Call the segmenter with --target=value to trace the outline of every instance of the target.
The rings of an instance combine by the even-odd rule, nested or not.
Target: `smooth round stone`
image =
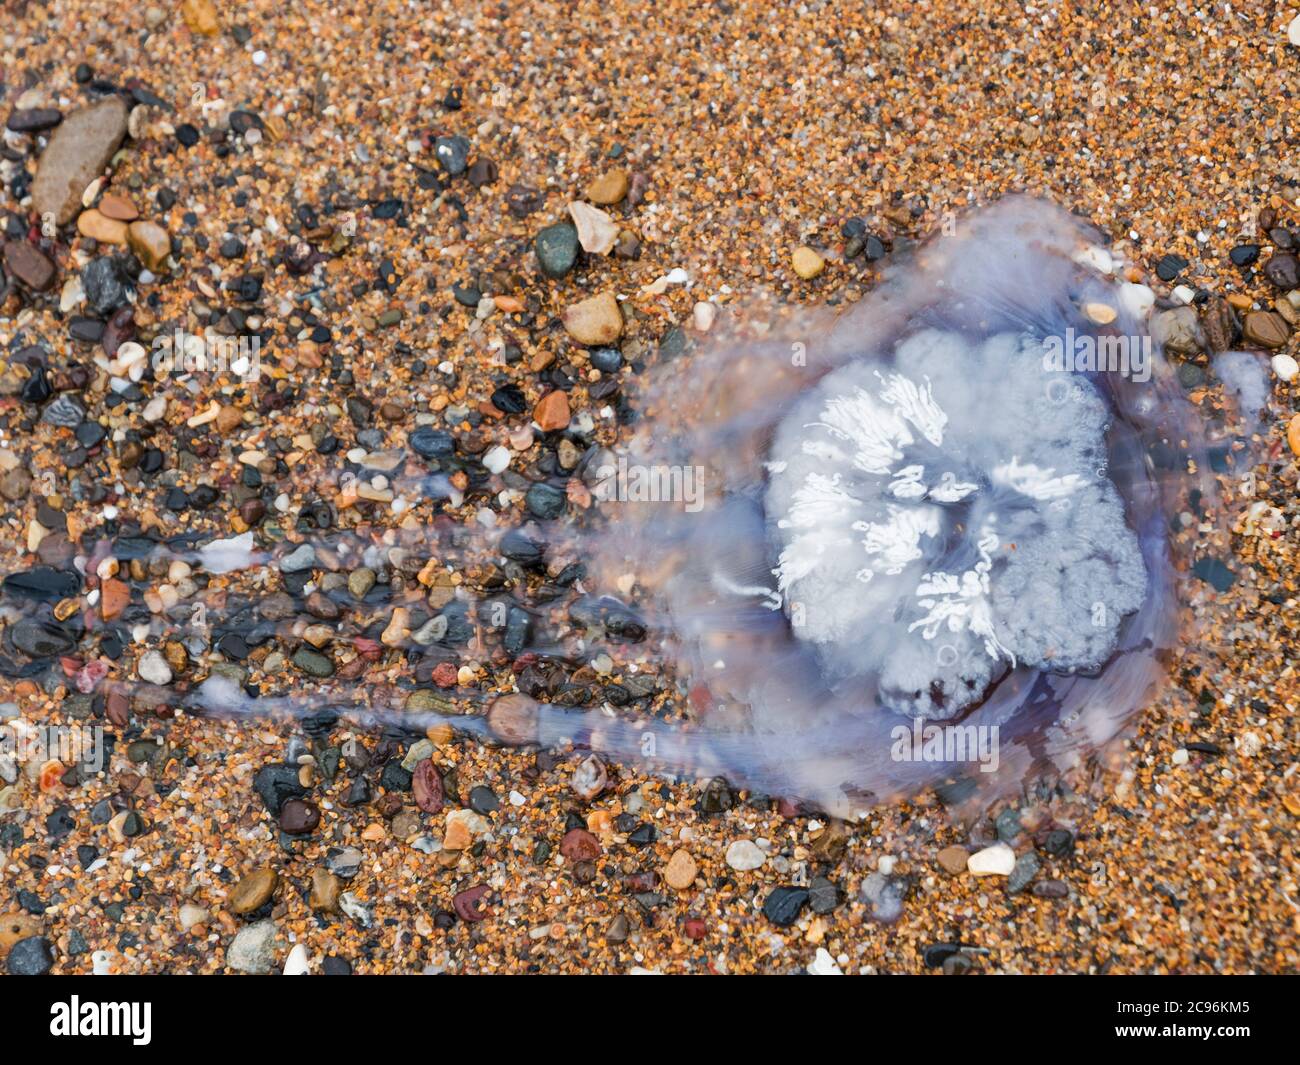
[[[728,848],[725,855],[726,863],[733,869],[739,871],[751,871],[762,867],[766,860],[766,855],[752,840],[742,839],[733,842]]]
[[[254,912],[259,909],[271,899],[278,884],[278,875],[274,869],[263,867],[247,875],[239,881],[229,899],[229,905],[232,912],[242,915]]]
[[[593,182],[587,189],[587,197],[592,203],[602,206],[614,205],[625,199],[630,187],[630,176],[626,170],[615,169],[607,172]]]
[[[534,239],[534,250],[541,270],[548,277],[555,279],[563,278],[576,264],[579,247],[579,240],[576,227],[566,221],[543,228]]]
[[[576,342],[589,346],[607,346],[617,341],[622,334],[624,325],[621,309],[613,293],[607,291],[567,307],[562,314],[562,321],[567,332]]]
[[[622,367],[623,357],[619,349],[606,347],[593,350],[590,355],[590,360],[593,367],[604,373],[615,373]]]
[[[810,247],[801,246],[792,253],[791,264],[796,274],[802,279],[808,280],[816,277],[824,271],[825,261],[823,257]]]
[[[286,833],[292,835],[308,834],[316,829],[320,822],[320,810],[315,804],[299,799],[289,799],[282,804],[279,819],[281,829]]]
[[[698,873],[698,866],[693,857],[685,849],[678,849],[672,855],[663,872],[664,881],[672,890],[681,891],[689,889],[693,883]]]
[[[969,857],[968,851],[960,846],[954,845],[942,849],[937,856],[938,863],[945,873],[949,875],[957,875],[966,870]]]
[[[127,222],[110,218],[94,208],[81,212],[77,219],[77,229],[80,234],[102,243],[121,245],[127,243],[128,231]]]

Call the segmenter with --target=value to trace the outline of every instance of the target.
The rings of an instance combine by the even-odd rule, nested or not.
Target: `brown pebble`
[[[561,430],[568,426],[571,416],[567,393],[557,389],[544,396],[536,405],[533,414],[533,419],[544,432]]]
[[[1255,311],[1247,315],[1243,324],[1243,334],[1247,342],[1270,349],[1279,349],[1285,346],[1289,339],[1291,330],[1287,322],[1278,313],[1267,311]]]
[[[0,916],[0,961],[6,956],[13,945],[21,940],[41,934],[42,928],[41,922],[33,916],[19,912],[13,912]]]
[[[111,94],[94,104],[71,113],[55,131],[40,158],[38,171],[32,186],[32,205],[40,217],[52,216],[56,225],[62,226],[71,221],[82,208],[82,197],[87,187],[101,174],[126,134],[128,110],[125,100],[119,94]]]
[[[683,891],[691,887],[698,873],[698,866],[690,853],[683,849],[678,849],[673,853],[666,866],[663,874],[665,882],[670,887],[678,891]]]
[[[624,324],[622,314],[617,300],[612,292],[605,292],[565,308],[561,318],[566,330],[573,339],[584,345],[596,346],[613,344],[621,336]]]
[[[243,412],[237,407],[228,404],[221,407],[216,420],[217,431],[224,435],[230,433],[243,423]]]
[[[171,242],[167,231],[152,221],[134,221],[128,228],[128,242],[132,250],[148,270],[157,272],[167,260],[171,250]]]
[[[308,902],[313,911],[330,913],[337,912],[339,897],[341,893],[341,880],[334,874],[321,866],[312,871],[310,892]]]
[[[487,712],[488,724],[497,740],[509,746],[519,746],[534,742],[537,736],[538,718],[538,704],[530,697],[522,693],[513,693],[496,698]]]
[[[312,832],[320,823],[320,810],[315,804],[297,799],[289,799],[282,805],[279,818],[280,826],[285,833],[292,835],[302,835]]]
[[[100,603],[101,615],[104,620],[110,620],[118,616],[130,602],[130,588],[123,582],[116,579],[109,579],[102,582]]]
[[[584,829],[574,828],[567,833],[561,840],[560,849],[562,855],[571,861],[591,861],[603,854],[603,849],[595,836]]]
[[[587,189],[587,199],[596,205],[605,206],[617,204],[625,198],[629,190],[630,180],[628,172],[622,169],[614,169],[606,173],[592,183]]]
[[[98,205],[98,210],[106,217],[128,223],[135,220],[139,217],[139,212],[133,203],[125,197],[114,193],[108,193],[102,196]]]
[[[229,897],[229,909],[236,914],[243,915],[257,911],[271,899],[278,884],[278,873],[270,867],[262,867],[244,876],[238,883]]]
[[[26,287],[35,291],[44,291],[50,287],[54,280],[56,271],[55,263],[31,244],[21,241],[8,241],[4,246],[4,260],[7,271]]]
[[[127,242],[128,228],[125,222],[111,218],[94,209],[82,211],[76,220],[79,234],[102,243],[121,245]]]
[[[966,871],[969,854],[965,848],[954,845],[942,849],[937,856],[938,863],[945,873],[952,876],[960,875]]]

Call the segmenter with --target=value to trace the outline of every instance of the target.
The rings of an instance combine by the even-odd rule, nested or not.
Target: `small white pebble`
[[[1277,354],[1272,357],[1271,363],[1274,373],[1284,382],[1291,382],[1300,370],[1300,366],[1295,358],[1287,354]]]
[[[1172,763],[1177,766],[1185,765],[1189,762],[1190,756],[1188,751],[1184,748],[1180,748],[1174,751],[1172,758]]]
[[[1009,876],[1015,866],[1016,856],[1011,847],[1004,843],[998,843],[974,853],[968,858],[967,869],[973,876]]]

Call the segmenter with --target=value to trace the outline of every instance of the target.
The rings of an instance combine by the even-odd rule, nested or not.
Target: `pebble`
[[[1263,267],[1263,273],[1266,279],[1279,289],[1289,291],[1300,287],[1300,262],[1295,255],[1288,253],[1275,253]]]
[[[530,514],[540,520],[553,520],[560,517],[565,511],[567,500],[565,491],[545,483],[533,484],[525,495],[525,503]]]
[[[578,764],[574,771],[570,786],[576,796],[584,802],[591,802],[608,786],[608,775],[603,762],[594,753]]]
[[[115,259],[107,256],[102,256],[93,260],[84,267],[81,274],[82,285],[88,303],[95,313],[106,318],[128,302],[128,282]]]
[[[9,950],[6,962],[6,971],[11,975],[30,976],[47,974],[54,965],[54,957],[51,945],[48,940],[41,936],[33,936],[18,941]]]
[[[792,266],[796,274],[801,278],[806,280],[814,278],[821,274],[825,267],[825,260],[819,253],[807,246],[799,246],[793,253],[791,259]]]
[[[318,867],[312,870],[308,904],[313,911],[331,913],[338,912],[342,883],[339,877],[326,868]]]
[[[765,916],[771,923],[780,927],[788,927],[794,923],[809,900],[809,892],[805,889],[793,886],[779,886],[771,891],[763,903],[762,909]]]
[[[82,235],[102,243],[123,244],[127,243],[128,229],[126,222],[109,218],[94,208],[81,212],[77,219],[77,229]]]
[[[280,560],[279,567],[283,573],[294,573],[312,570],[316,564],[316,553],[311,544],[303,544]]]
[[[532,743],[536,738],[538,726],[538,703],[524,693],[512,693],[500,697],[493,701],[487,715],[489,727],[497,740],[507,745],[516,746]]]
[[[29,243],[11,240],[4,244],[4,264],[6,269],[14,278],[33,291],[41,292],[50,288],[54,281],[56,273],[56,268],[54,262]]]
[[[140,678],[149,683],[162,686],[170,684],[173,678],[173,672],[167,660],[159,650],[149,650],[140,657],[137,666],[137,672]]]
[[[283,970],[283,975],[304,975],[309,974],[309,959],[306,947],[303,943],[298,943],[291,949]]]
[[[620,202],[627,196],[630,186],[630,175],[625,169],[614,169],[597,178],[587,189],[586,196],[592,203],[603,206],[615,205]]]
[[[813,961],[806,968],[806,972],[810,975],[843,975],[841,970],[829,952],[824,947],[818,947]]]
[[[967,850],[960,846],[954,845],[942,849],[937,856],[938,863],[944,872],[951,876],[955,876],[966,870],[968,861],[970,856]]]
[[[482,458],[482,464],[490,473],[499,474],[509,467],[511,459],[511,454],[508,448],[500,445],[496,445],[487,451]]]
[[[108,218],[125,222],[132,222],[140,216],[138,210],[130,200],[123,196],[113,193],[107,193],[102,196],[98,205],[98,210]]]
[[[1177,354],[1188,355],[1195,354],[1201,350],[1202,342],[1199,320],[1196,311],[1190,307],[1179,307],[1161,312],[1153,317],[1152,324],[1153,339],[1165,349]]]
[[[663,875],[665,883],[671,888],[677,891],[683,891],[689,889],[695,881],[698,871],[698,867],[696,862],[689,852],[683,849],[678,849],[673,853],[664,869]]]
[[[1300,456],[1300,413],[1292,417],[1288,423],[1286,435],[1290,448],[1295,455]]]
[[[272,897],[280,881],[277,872],[269,867],[262,867],[243,877],[232,892],[229,899],[229,907],[234,914],[244,915],[254,912],[266,904]]]
[[[128,110],[125,100],[116,93],[68,115],[51,136],[41,157],[32,189],[33,208],[39,216],[53,215],[56,224],[62,226],[71,221],[82,205],[82,195],[87,186],[100,175],[126,135]]]
[[[1242,328],[1244,338],[1249,343],[1270,349],[1277,349],[1283,347],[1288,343],[1291,333],[1290,326],[1281,315],[1270,311],[1255,311],[1246,315]]]
[[[1149,285],[1137,285],[1133,282],[1125,281],[1119,288],[1119,306],[1125,308],[1128,313],[1140,321],[1149,315],[1152,307],[1156,306],[1156,295]]]
[[[302,835],[309,834],[317,828],[321,817],[319,808],[314,804],[298,798],[287,799],[282,805],[279,816],[280,828],[286,833],[292,835]]]
[[[766,860],[766,854],[750,839],[739,839],[730,844],[725,855],[726,863],[733,869],[739,871],[749,871],[761,868]]]
[[[562,319],[565,329],[574,340],[588,346],[605,346],[615,343],[622,334],[624,325],[622,314],[618,302],[612,293],[606,292],[569,306],[563,312]]]
[[[209,916],[208,911],[202,907],[191,903],[187,903],[181,906],[178,912],[178,920],[183,931],[188,932],[195,927],[206,923]]]
[[[1035,852],[1031,850],[1017,858],[1008,877],[1007,886],[1007,892],[1011,895],[1018,894],[1026,888],[1036,875],[1039,869],[1039,860]]]
[[[533,420],[542,431],[549,432],[561,430],[567,427],[571,419],[571,413],[567,393],[557,389],[544,396],[533,409]]]
[[[1287,383],[1291,382],[1300,370],[1300,366],[1295,358],[1286,354],[1280,354],[1272,356],[1271,363],[1272,369],[1278,378]]]
[[[579,244],[588,254],[606,255],[613,250],[619,235],[619,227],[606,212],[581,201],[574,201],[567,206],[577,232]]]
[[[534,241],[534,249],[540,268],[545,275],[553,279],[563,278],[575,265],[579,248],[579,239],[577,230],[572,224],[561,222],[545,228],[538,233]]]
[[[158,273],[165,264],[171,252],[171,240],[166,230],[155,222],[144,220],[137,220],[129,224],[127,238],[131,249],[149,271]]]
[[[458,176],[467,170],[470,142],[464,136],[438,136],[434,142],[434,153],[439,163],[450,176]]]
[[[572,862],[592,861],[603,853],[603,849],[596,837],[585,829],[575,828],[565,834],[560,843],[560,852],[564,857]]]
[[[1015,867],[1016,857],[1011,847],[1003,843],[999,843],[971,854],[967,862],[967,869],[973,876],[1009,876]]]
[[[19,133],[29,133],[45,131],[58,125],[63,119],[62,111],[52,108],[25,108],[13,110],[6,123],[6,129]]]
[[[1300,14],[1297,14],[1289,23],[1287,31],[1287,37],[1290,44],[1300,48]]]
[[[245,927],[236,934],[229,947],[227,954],[227,964],[237,971],[249,974],[265,974],[271,970],[274,957],[274,943],[278,930],[274,921],[266,920]]]
[[[1094,301],[1085,303],[1083,307],[1083,312],[1086,317],[1095,324],[1106,325],[1115,321],[1118,316],[1117,310],[1108,304]]]

